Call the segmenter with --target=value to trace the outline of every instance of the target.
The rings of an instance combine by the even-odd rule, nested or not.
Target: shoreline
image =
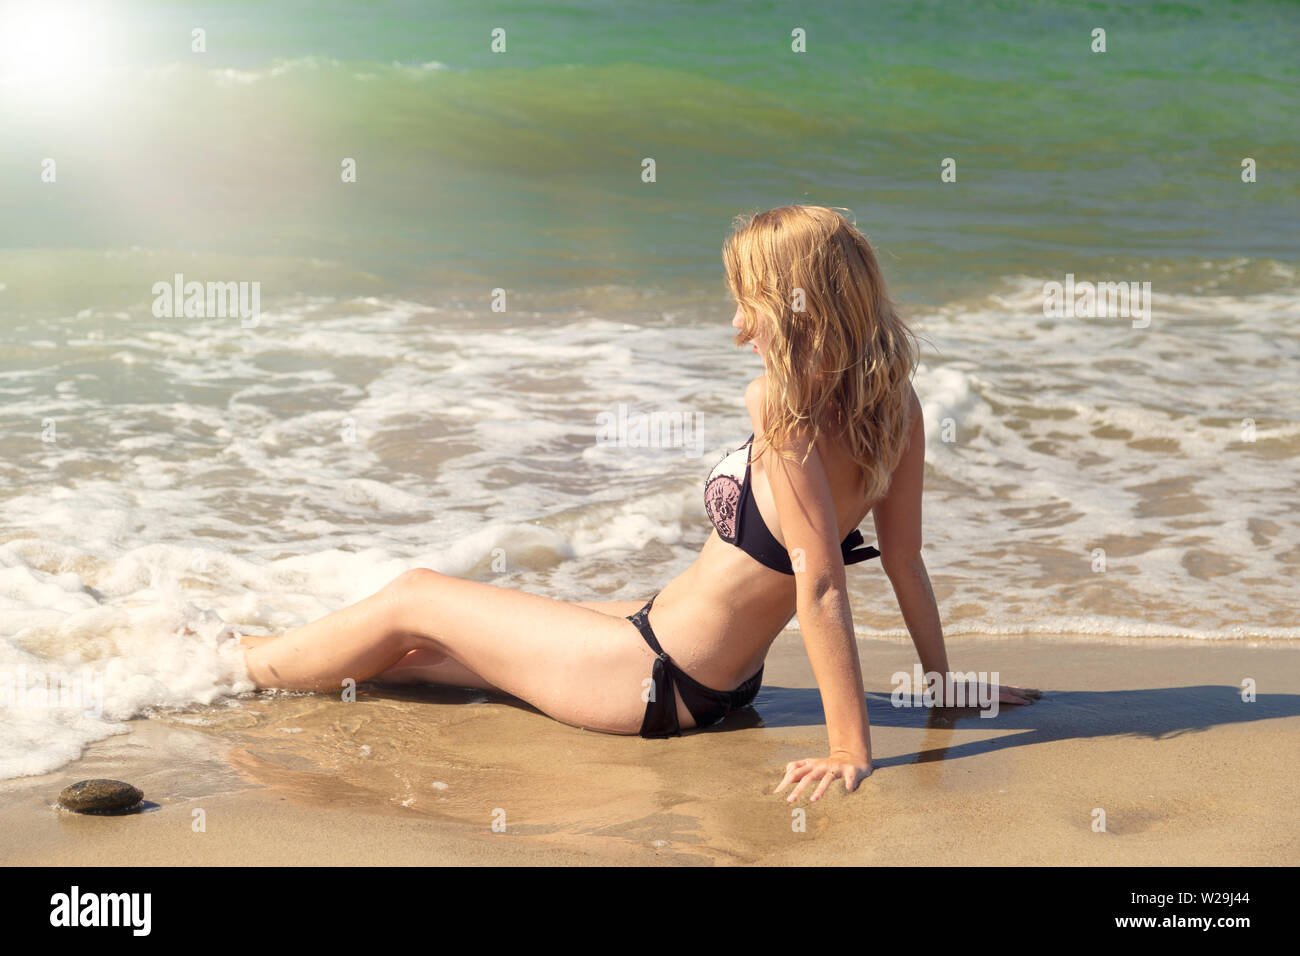
[[[78,760],[55,773],[0,782],[0,861],[10,865],[884,865],[889,864],[1294,865],[1300,861],[1300,832],[1294,812],[1300,787],[1292,772],[1300,729],[1300,642],[1169,640],[1150,642],[963,636],[949,645],[957,670],[999,671],[1006,683],[1044,690],[1043,700],[984,719],[974,712],[891,707],[889,674],[912,671],[916,655],[908,642],[860,638],[876,770],[852,795],[837,781],[816,805],[803,798],[803,831],[792,806],[772,793],[788,760],[823,755],[826,744],[818,692],[797,631],[785,631],[773,646],[755,708],[733,714],[718,728],[664,741],[606,735],[567,727],[512,699],[454,688],[360,686],[355,705],[317,694],[277,694],[131,722],[132,732],[90,745]],[[114,777],[141,786],[151,809],[125,817],[87,817],[51,809],[62,787],[88,777]],[[1259,683],[1256,702],[1242,702],[1239,683],[1250,676]],[[1106,813],[1106,833],[1092,830],[1098,807]]]

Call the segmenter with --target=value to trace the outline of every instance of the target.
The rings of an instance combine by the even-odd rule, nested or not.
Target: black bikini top
[[[747,442],[721,459],[709,475],[705,487],[705,506],[707,514],[721,539],[732,544],[773,570],[790,575],[794,574],[787,550],[772,535],[754,501],[750,486],[751,461],[748,454],[754,438],[752,434]],[[842,541],[841,548],[845,565],[854,564],[879,556],[880,552],[874,547],[857,547],[865,542],[860,531],[855,529]]]

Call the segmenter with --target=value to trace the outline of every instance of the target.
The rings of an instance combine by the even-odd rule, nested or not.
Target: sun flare
[[[64,89],[84,83],[104,63],[109,31],[103,4],[76,0],[3,0],[0,4],[0,78],[29,88]]]

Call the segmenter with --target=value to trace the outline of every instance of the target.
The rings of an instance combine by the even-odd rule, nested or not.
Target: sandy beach
[[[1047,692],[1035,706],[1002,709],[996,717],[890,706],[888,674],[912,668],[915,655],[905,641],[861,640],[876,770],[856,794],[846,795],[838,781],[819,804],[807,804],[802,830],[791,805],[771,793],[787,761],[824,753],[820,701],[797,631],[787,631],[775,643],[756,705],[710,730],[664,741],[617,737],[566,727],[515,701],[464,689],[361,687],[356,704],[316,695],[269,695],[132,722],[132,732],[90,745],[81,759],[54,774],[0,783],[0,860],[7,864],[92,865],[466,865],[487,864],[778,865],[1294,865],[1300,862],[1296,767],[1300,726],[1300,646],[1293,642],[1121,641],[968,637],[949,641],[955,668],[1001,672],[1004,681]],[[148,812],[123,817],[87,817],[52,809],[60,788],[88,776],[122,778],[144,789]],[[1257,682],[1258,700],[1243,703],[1238,687],[1248,677]],[[1106,811],[1106,832],[1093,832],[1094,809]]]

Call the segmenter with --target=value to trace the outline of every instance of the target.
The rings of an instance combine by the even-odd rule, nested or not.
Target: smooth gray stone
[[[91,779],[75,783],[64,789],[59,796],[59,804],[67,810],[85,813],[109,813],[126,811],[141,803],[143,794],[141,790],[125,782],[108,779]]]

